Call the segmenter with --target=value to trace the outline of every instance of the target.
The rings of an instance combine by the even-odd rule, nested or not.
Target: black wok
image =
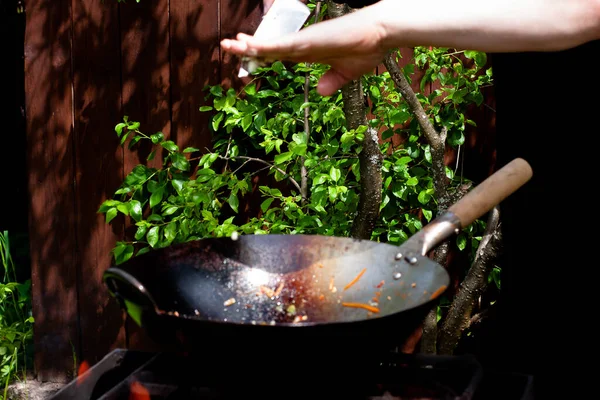
[[[366,344],[369,349],[379,346],[389,348],[400,344],[412,334],[449,284],[449,276],[445,269],[427,257],[429,251],[487,212],[531,178],[531,169],[523,159],[516,159],[498,171],[472,190],[458,202],[400,246],[350,238],[312,235],[242,235],[238,237],[202,239],[155,250],[108,269],[104,275],[105,284],[127,312],[149,335],[161,344],[184,350],[215,348],[221,343],[227,346],[238,345],[245,348],[289,341],[297,350],[300,343],[321,344],[329,349],[338,345],[348,348],[347,339]]]

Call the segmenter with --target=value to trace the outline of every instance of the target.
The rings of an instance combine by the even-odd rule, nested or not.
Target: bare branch
[[[353,238],[369,239],[379,216],[379,210],[382,198],[382,187],[383,183],[381,174],[383,158],[379,144],[378,132],[374,129],[368,127],[366,112],[366,103],[360,79],[348,82],[342,89],[343,106],[347,127],[351,130],[363,126],[367,126],[361,151],[359,155],[360,171],[360,196],[356,215],[353,222],[350,234]],[[328,13],[331,18],[336,18],[354,11],[346,4],[339,4],[330,0],[328,4]]]
[[[270,169],[270,166],[266,166],[264,167],[259,169],[253,172],[249,175],[251,177],[265,170]]]
[[[437,307],[433,307],[425,318],[423,322],[423,331],[421,339],[420,348],[420,352],[424,354],[437,354]]]
[[[234,175],[240,170],[247,164],[253,160],[247,160],[243,162],[237,169],[232,172],[232,175]]]
[[[301,191],[302,201],[305,202],[308,197],[308,173],[307,169],[305,165],[305,157],[302,156],[300,159],[301,165]],[[306,136],[306,140],[308,144],[311,134],[309,117],[310,117],[310,107],[306,106],[304,110],[304,129]],[[304,102],[307,103],[309,102],[310,79],[310,73],[306,71],[305,75],[304,90]],[[314,11],[315,15],[315,23],[318,22],[318,18],[320,14],[321,5],[322,1],[318,1],[316,7]]]
[[[442,324],[438,350],[440,354],[452,354],[465,330],[470,326],[473,310],[476,302],[487,286],[487,278],[492,268],[493,261],[498,255],[498,245],[502,241],[499,227],[500,215],[499,207],[497,206],[489,212],[487,225],[473,263],[461,285],[454,299]]]
[[[476,314],[471,317],[468,324],[468,328],[471,328],[482,321],[486,317],[489,312],[489,308],[481,312]]]
[[[308,172],[305,163],[305,158],[303,155],[300,159],[301,165],[301,194],[303,199],[308,198]],[[310,107],[306,106],[304,110],[304,131],[306,136],[307,144],[310,137],[310,123],[309,119],[310,113]],[[307,71],[305,76],[304,91],[304,102],[307,103],[309,102],[310,77]]]
[[[225,153],[226,155],[229,154],[230,147],[232,142],[232,134],[230,133],[228,140],[227,148],[226,149]],[[228,166],[228,160],[227,160],[224,167],[223,168],[223,172],[227,170]]]
[[[405,100],[416,119],[426,140],[430,144],[432,157],[432,171],[435,194],[438,201],[438,215],[446,210],[452,202],[452,197],[447,188],[447,179],[445,171],[444,155],[445,151],[445,142],[447,135],[447,128],[443,127],[441,132],[437,132],[397,62],[396,57],[397,51],[392,51],[384,58],[384,64],[397,89]],[[421,352],[429,354],[437,353],[438,328],[437,323],[437,310],[434,306],[423,322],[421,342]],[[441,265],[445,265],[450,248],[448,242],[444,242],[437,247],[433,255],[434,261]]]
[[[295,186],[299,193],[301,193],[301,189],[300,186],[294,178],[293,178],[283,170],[276,166],[262,159],[258,158],[243,156],[229,157],[219,156],[218,157],[223,160],[240,159],[247,160],[246,162],[251,161],[261,163],[268,166],[270,168],[274,169],[282,174]]]
[[[394,82],[396,87],[409,106],[421,128],[428,142],[433,146],[439,147],[444,146],[445,138],[437,132],[428,117],[411,86],[398,65],[396,59],[396,51],[392,51],[385,57],[384,64]]]
[[[392,51],[385,57],[384,64],[402,97],[404,98],[415,117],[427,141],[431,145],[432,161],[432,170],[435,193],[438,199],[439,209],[440,212],[444,211],[449,205],[448,199],[446,195],[447,187],[447,178],[445,172],[444,156],[447,131],[446,126],[438,133],[430,120],[405,76],[399,66],[396,60],[396,51]]]

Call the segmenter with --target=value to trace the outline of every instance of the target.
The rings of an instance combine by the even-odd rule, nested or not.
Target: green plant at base
[[[33,327],[34,319],[31,313],[31,280],[28,279],[21,283],[17,282],[16,269],[12,258],[8,232],[0,232],[0,254],[2,258],[3,278],[0,284],[0,379],[5,383],[4,398],[6,398],[6,391],[10,382],[16,379],[25,378],[27,366],[28,350],[33,343]]]

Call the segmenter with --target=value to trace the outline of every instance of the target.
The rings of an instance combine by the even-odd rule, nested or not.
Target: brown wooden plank
[[[0,156],[4,160],[10,160],[11,172],[3,175],[3,185],[6,191],[0,200],[0,208],[4,211],[0,217],[0,230],[8,230],[10,237],[14,238],[27,233],[28,195],[25,151],[26,145],[24,109],[24,86],[23,45],[25,25],[25,14],[16,14],[11,2],[7,5],[5,1],[0,9],[0,46],[4,51],[8,67],[2,78],[3,89],[9,94],[7,101],[9,106],[3,110],[3,130],[11,133],[3,135]],[[29,261],[24,260],[16,265],[23,265],[23,272]]]
[[[111,265],[111,252],[116,240],[122,238],[123,230],[105,224],[103,215],[97,213],[100,204],[112,195],[122,182],[123,172],[123,154],[113,127],[121,120],[120,53],[120,40],[118,26],[118,7],[116,2],[104,2],[100,0],[79,0],[73,3],[74,34],[73,39],[74,118],[76,186],[76,199],[78,220],[77,229],[77,238],[80,255],[78,266],[79,270],[79,300],[81,339],[81,354],[79,360],[93,365],[114,348],[125,347],[124,319],[118,303],[111,297],[102,282],[102,274]]]
[[[226,38],[233,38],[237,33],[241,32],[249,34],[254,34],[262,18],[263,13],[262,4],[262,0],[219,0],[221,5],[220,22],[221,20],[221,39]],[[240,58],[229,53],[221,52],[221,81],[224,86],[229,87],[241,87],[247,79],[241,79],[237,78],[240,62]]]
[[[70,44],[71,34],[70,2],[33,0],[27,2],[25,45],[25,74],[28,180],[28,188],[30,195],[29,216],[32,278],[35,352],[35,366],[39,380],[65,382],[72,378],[74,349],[79,347],[77,310],[76,265],[77,265],[73,181],[73,174],[71,64]]]
[[[160,131],[164,133],[165,137],[169,137],[171,128],[170,117],[169,11],[169,1],[153,2],[146,1],[138,3],[129,2],[120,6],[120,11],[122,66],[122,82],[123,114],[128,116],[131,121],[137,121],[141,123],[140,129],[149,135]],[[160,168],[162,160],[161,155],[158,151],[155,158],[152,162],[146,162],[146,158],[152,148],[148,146],[141,146],[134,152],[126,149],[124,153],[124,173],[128,174],[139,163]],[[160,348],[134,323],[128,318],[127,325],[127,333],[128,349],[156,350]],[[127,226],[127,237],[131,237],[136,226]]]
[[[227,38],[233,38],[239,32],[254,34],[263,16],[262,0],[219,0],[221,8],[220,17],[220,39]],[[263,200],[258,188],[262,185],[269,184],[284,190],[285,182],[274,182],[273,177],[268,175],[268,171],[264,171],[254,176],[251,190],[245,197],[240,199],[240,211],[237,222],[242,223],[246,222],[260,210],[260,205]],[[240,64],[240,57],[221,51],[221,65],[220,82],[225,88],[232,87],[238,89],[254,78],[250,76],[241,79],[237,77]]]
[[[210,113],[199,112],[199,106],[212,102],[203,100],[206,93],[202,89],[208,84],[213,85],[219,83],[220,64],[219,55],[219,3],[211,0],[196,1],[192,0],[170,0],[170,31],[172,116],[172,127],[171,138],[182,147],[192,146],[202,150],[206,147],[210,147],[211,135],[209,128]]]

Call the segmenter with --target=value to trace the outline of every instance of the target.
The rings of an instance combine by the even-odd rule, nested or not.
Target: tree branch
[[[423,322],[422,333],[420,347],[420,353],[427,354],[437,354],[437,336],[438,332],[437,327],[437,307],[433,307],[429,312],[425,318]]]
[[[432,170],[435,193],[439,203],[439,212],[441,213],[450,206],[447,195],[447,178],[445,172],[444,158],[447,129],[444,127],[441,132],[437,132],[418,99],[410,84],[404,75],[397,62],[396,57],[397,51],[392,51],[384,58],[384,64],[402,97],[404,98],[415,117],[427,141],[431,145],[432,161]]]
[[[392,51],[384,58],[384,64],[397,89],[405,100],[421,129],[426,140],[430,144],[432,157],[432,171],[435,194],[438,202],[438,215],[445,211],[452,203],[452,197],[447,188],[448,181],[446,176],[444,158],[447,129],[442,127],[441,132],[437,132],[401,69],[396,59],[397,51]],[[420,352],[428,354],[436,354],[438,333],[437,318],[437,311],[434,307],[423,322]],[[439,245],[434,252],[433,257],[434,261],[441,265],[445,265],[450,248],[449,244],[446,242]]]
[[[471,324],[472,313],[477,300],[481,295],[487,286],[487,279],[495,260],[499,254],[499,246],[501,242],[500,223],[500,214],[499,207],[497,206],[490,211],[485,232],[477,251],[475,259],[467,275],[461,284],[458,292],[455,297],[441,326],[438,350],[440,354],[452,355],[463,333]]]
[[[301,165],[301,194],[303,199],[306,199],[308,196],[308,172],[305,163],[305,158],[303,155],[300,159]],[[310,114],[309,105],[304,110],[304,131],[306,136],[307,144],[310,137],[310,123],[309,118]],[[304,102],[307,103],[309,102],[309,91],[310,79],[309,74],[310,73],[306,72],[304,87]]]
[[[304,203],[308,197],[308,173],[307,169],[305,165],[305,158],[303,155],[300,159],[301,165],[301,190],[302,202]],[[309,119],[310,115],[310,108],[308,105],[304,110],[304,129],[306,136],[306,140],[308,144],[311,132],[310,127],[310,123]],[[304,90],[304,100],[305,104],[309,102],[310,78],[310,73],[306,71],[305,75]],[[318,1],[314,10],[315,16],[315,23],[317,23],[321,8],[321,1]]]
[[[381,173],[383,157],[379,144],[378,132],[374,129],[368,127],[365,102],[361,80],[353,80],[342,88],[343,101],[347,127],[351,130],[356,129],[360,126],[367,126],[361,152],[359,153],[361,191],[356,215],[353,222],[350,235],[355,238],[370,239],[373,230],[379,216],[379,210],[382,198],[382,187],[383,183]],[[338,4],[330,0],[328,0],[328,14],[332,19],[353,11],[345,4]]]
[[[390,51],[384,59],[384,64],[394,82],[396,87],[402,96],[406,101],[418,122],[428,142],[429,143],[438,147],[444,145],[445,138],[440,136],[429,119],[425,111],[419,101],[416,95],[398,64],[396,58],[396,51]]]
[[[468,328],[472,328],[477,324],[481,322],[487,315],[489,313],[489,309],[486,309],[481,312],[474,315],[470,318],[468,324]]]
[[[228,140],[227,148],[226,149],[225,153],[226,155],[229,154],[230,147],[232,142],[232,134],[230,133]],[[226,160],[225,164],[223,168],[222,172],[224,172],[227,170],[228,166],[228,161],[230,160]]]
[[[261,163],[268,166],[270,168],[274,169],[282,174],[295,186],[299,193],[301,193],[301,188],[297,181],[283,170],[276,166],[262,159],[258,158],[243,156],[229,157],[219,156],[218,157],[223,160],[240,159],[246,160],[245,164],[250,161]]]

